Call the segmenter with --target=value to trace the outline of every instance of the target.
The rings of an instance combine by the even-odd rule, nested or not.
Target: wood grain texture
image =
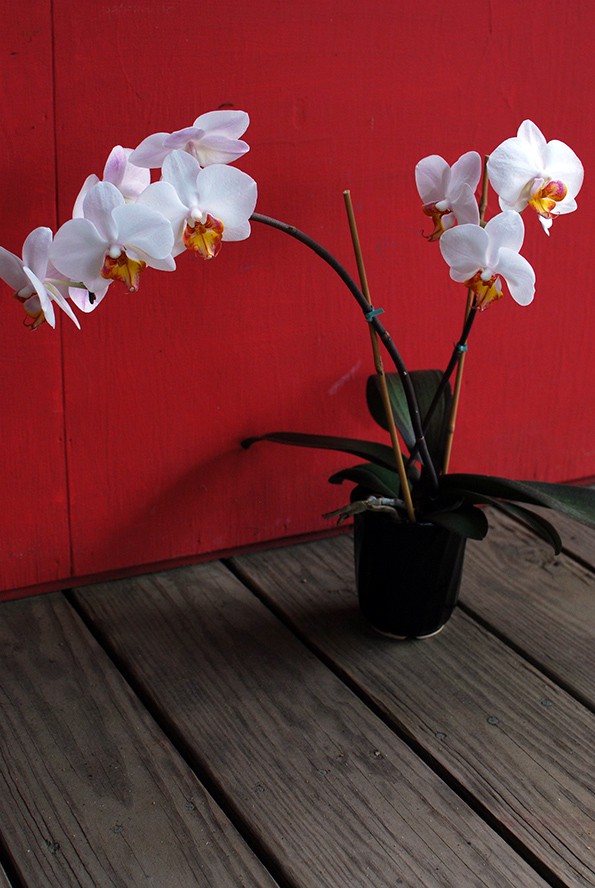
[[[503,827],[522,842],[564,885],[589,887],[595,879],[592,845],[595,830],[593,737],[595,717],[536,669],[464,615],[457,611],[441,635],[426,642],[400,643],[384,640],[367,630],[358,612],[354,591],[352,547],[347,537],[233,559],[234,567],[369,700],[382,711],[385,718],[410,737]],[[483,598],[493,600],[493,611],[497,611],[498,596],[494,565],[483,564],[493,569],[482,574],[481,582],[464,573],[464,598],[474,602],[479,581]],[[503,548],[499,538],[493,549],[485,543],[495,561]],[[517,617],[519,636],[529,618],[524,614]],[[560,568],[560,575],[573,574],[574,567]],[[503,539],[511,534],[502,528]]]
[[[24,885],[39,888],[109,888],[134,888],[151,884],[165,888],[183,886],[273,888],[274,883],[169,743],[62,597],[56,595],[3,605],[0,626],[0,814],[3,842]]]
[[[461,599],[469,609],[491,625],[563,685],[594,708],[595,704],[595,573],[567,556],[554,556],[552,550],[523,528],[506,518],[500,518],[490,531],[489,546],[471,542],[465,568],[465,583]],[[584,550],[585,556],[590,548],[590,564],[595,564],[595,551],[592,544]],[[584,532],[588,541],[589,530]],[[591,542],[595,539],[591,530]]]
[[[303,888],[337,888],[338,884],[383,888],[393,884],[432,887],[544,885],[543,881],[460,800],[430,769],[222,566],[216,563],[78,590],[75,598],[151,703],[184,739],[199,766],[251,828],[288,883]]]

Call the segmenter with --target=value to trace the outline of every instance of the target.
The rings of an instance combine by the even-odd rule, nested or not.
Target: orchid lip
[[[220,251],[221,247],[224,229],[223,223],[206,212],[204,221],[196,220],[194,225],[186,224],[183,234],[183,241],[184,245],[187,249],[197,253],[205,259],[211,259],[217,256]]]
[[[118,249],[118,255],[113,257],[112,253],[113,247],[105,256],[104,262],[101,271],[101,276],[105,279],[119,281],[123,283],[130,292],[137,292],[140,281],[140,275],[146,266],[146,262],[134,260],[127,256],[126,252]]]

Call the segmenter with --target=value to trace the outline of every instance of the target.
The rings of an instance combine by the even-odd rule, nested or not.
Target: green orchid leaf
[[[329,483],[339,484],[345,481],[353,482],[367,491],[369,495],[389,497],[400,497],[400,484],[398,474],[383,467],[369,463],[364,463],[335,473],[329,479]]]
[[[446,434],[452,400],[450,385],[447,384],[425,432],[425,436],[432,461],[439,469],[443,463]],[[385,374],[389,396],[396,426],[409,450],[415,446],[415,437],[403,386],[399,376],[395,371]],[[418,401],[422,422],[442,380],[442,372],[438,370],[419,370],[410,372],[410,378]],[[368,377],[366,395],[368,408],[373,418],[383,429],[388,430],[388,425],[380,393],[379,378],[377,374]]]
[[[499,502],[498,506],[501,510],[514,517],[519,518],[526,523],[533,532],[551,546],[557,556],[562,550],[562,541],[558,532],[554,526],[546,519],[532,511],[516,504]]]
[[[454,511],[442,511],[424,515],[424,519],[468,538],[482,540],[488,532],[488,521],[482,510],[470,505],[463,505]]]
[[[595,490],[589,488],[570,485],[535,481],[516,481],[497,477],[467,474],[450,474],[441,477],[439,483],[441,492],[447,492],[475,497],[477,501],[486,502],[491,498],[545,507],[558,511],[586,524],[595,525]]]
[[[264,441],[304,447],[339,451],[359,457],[390,470],[395,470],[395,460],[391,446],[369,441],[342,437],[286,432],[275,432],[256,437],[246,439],[241,442],[243,447],[247,449],[257,442]]]
[[[494,497],[461,490],[458,495],[468,504],[476,504],[491,505],[504,512],[522,520],[528,525],[530,530],[554,548],[555,554],[559,554],[562,548],[562,541],[555,527],[546,519],[525,507],[508,501],[500,500]]]

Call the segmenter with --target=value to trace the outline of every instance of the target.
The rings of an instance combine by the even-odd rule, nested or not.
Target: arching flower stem
[[[437,474],[429,453],[416,396],[408,371],[389,333],[377,316],[370,317],[370,304],[361,290],[346,270],[330,252],[311,237],[292,225],[259,213],[252,213],[251,219],[284,232],[304,244],[325,261],[339,276],[356,300],[367,320],[373,327],[393,361],[402,383],[416,440],[414,452],[419,453],[423,465],[428,473],[431,489],[436,491],[438,486]]]

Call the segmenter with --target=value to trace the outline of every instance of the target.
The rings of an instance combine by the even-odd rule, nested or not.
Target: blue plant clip
[[[384,308],[372,308],[364,314],[365,320],[369,323],[376,317],[384,312]]]

